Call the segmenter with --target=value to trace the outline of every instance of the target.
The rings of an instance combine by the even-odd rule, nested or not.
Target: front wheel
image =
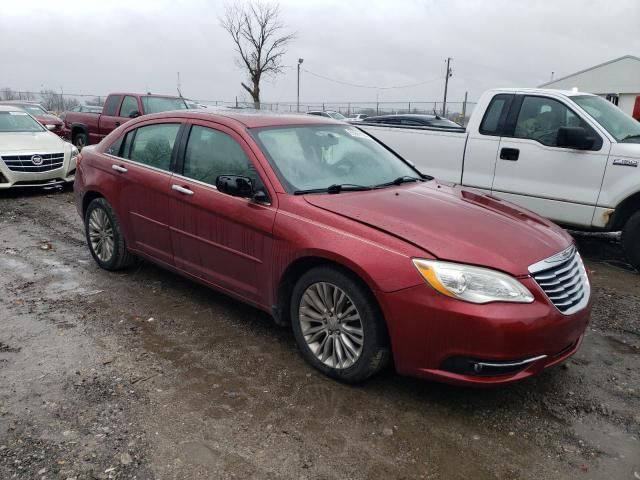
[[[303,275],[294,287],[291,304],[291,318],[295,338],[305,360],[326,375],[348,383],[360,382],[375,374],[385,366],[390,356],[386,326],[373,295],[358,279],[338,268],[327,266],[312,269]]]
[[[621,241],[623,249],[629,261],[634,267],[634,268],[640,272],[640,210],[631,216],[624,226],[622,233]]]
[[[119,222],[110,204],[103,198],[96,198],[88,205],[85,215],[85,232],[88,246],[95,261],[102,268],[108,270],[118,270],[131,265],[135,258],[128,252]]]

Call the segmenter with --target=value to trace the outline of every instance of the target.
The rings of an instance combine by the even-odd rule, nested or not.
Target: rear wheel
[[[76,147],[79,151],[81,151],[83,147],[87,145],[87,135],[82,132],[78,132],[73,135],[72,142]]]
[[[134,261],[134,257],[128,252],[121,228],[116,216],[110,204],[103,198],[97,198],[92,200],[87,209],[85,215],[85,230],[87,242],[91,253],[97,264],[102,268],[108,270],[118,270],[131,265]]]
[[[621,241],[623,249],[629,261],[634,267],[634,268],[640,272],[640,210],[631,216],[624,226],[622,233]]]
[[[373,375],[385,366],[390,357],[386,327],[374,297],[364,285],[351,275],[337,268],[328,266],[314,268],[302,276],[294,288],[291,305],[291,315],[294,334],[297,343],[305,359],[316,368],[329,376],[348,383],[356,383]]]

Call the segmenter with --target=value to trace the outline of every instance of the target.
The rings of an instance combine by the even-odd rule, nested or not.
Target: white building
[[[640,58],[635,56],[627,55],[545,83],[538,87],[570,90],[575,87],[580,91],[597,94],[606,98],[630,115],[634,115],[636,119],[640,120]]]

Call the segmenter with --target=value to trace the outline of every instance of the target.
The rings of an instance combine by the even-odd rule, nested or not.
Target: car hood
[[[66,152],[69,148],[69,144],[56,135],[48,131],[40,132],[0,132],[0,156],[4,153],[13,152],[37,153],[41,154],[46,153],[55,153]]]
[[[529,211],[511,204],[463,187],[429,181],[421,184],[406,184],[399,187],[360,192],[346,192],[338,194],[306,195],[305,199],[310,204],[377,229],[404,240],[424,250],[439,259],[484,266],[504,271],[516,276],[528,275],[528,266],[557,253],[572,244],[572,238],[561,228]]]

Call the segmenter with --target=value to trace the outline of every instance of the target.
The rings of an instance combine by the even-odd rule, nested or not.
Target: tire
[[[74,134],[72,140],[73,145],[79,150],[77,151],[81,151],[83,147],[87,145],[87,141],[88,141],[86,133],[80,132]]]
[[[628,260],[639,273],[640,271],[640,211],[638,211],[629,218],[624,227],[622,232],[621,243]]]
[[[390,356],[388,336],[385,322],[375,299],[367,287],[355,276],[338,268],[330,266],[321,266],[312,269],[302,275],[293,289],[290,310],[294,335],[298,346],[306,361],[326,375],[346,383],[355,383],[363,381],[378,372],[388,363]],[[336,308],[332,315],[331,304]]]
[[[103,198],[95,198],[88,206],[84,217],[86,239],[90,251],[97,264],[105,270],[116,271],[132,265],[135,261],[135,257],[128,251],[119,222],[110,204]]]

